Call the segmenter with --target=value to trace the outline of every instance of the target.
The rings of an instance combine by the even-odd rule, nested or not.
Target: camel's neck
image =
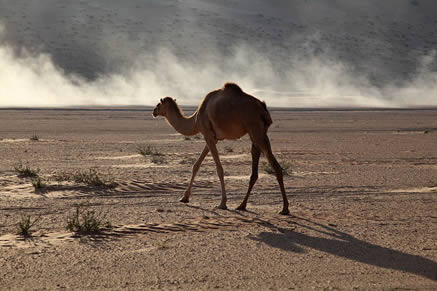
[[[190,136],[199,133],[199,130],[197,124],[197,110],[195,113],[188,117],[185,116],[178,106],[178,105],[174,104],[174,108],[168,111],[166,118],[170,125],[178,132],[184,135]]]

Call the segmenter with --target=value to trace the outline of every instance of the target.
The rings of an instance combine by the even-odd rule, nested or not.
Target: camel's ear
[[[175,101],[176,103],[176,99],[172,99]]]
[[[162,97],[160,100],[161,104],[163,101]]]

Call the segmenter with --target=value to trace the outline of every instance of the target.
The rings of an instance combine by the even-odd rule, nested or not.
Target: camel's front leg
[[[220,205],[217,207],[220,209],[227,209],[227,208],[226,204],[227,200],[224,181],[224,173],[223,168],[221,164],[216,146],[217,141],[215,140],[206,140],[208,145],[209,149],[210,150],[216,165],[217,173],[219,177],[221,185],[222,195],[222,199]]]
[[[187,189],[184,194],[184,196],[179,200],[182,202],[187,203],[189,202],[189,198],[191,194],[191,190],[194,180],[195,177],[202,163],[209,151],[209,149],[207,145],[205,145],[205,147],[202,152],[201,154],[193,166],[192,171],[192,176],[189,184]]]
[[[240,205],[237,209],[238,210],[246,210],[247,202],[252,189],[258,178],[258,172],[259,160],[261,152],[259,148],[254,144],[252,144],[251,152],[252,156],[252,173],[250,177],[250,180],[248,190],[246,195],[244,199]]]

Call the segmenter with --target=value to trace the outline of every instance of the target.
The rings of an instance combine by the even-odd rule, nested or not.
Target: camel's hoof
[[[226,210],[228,209],[225,203],[223,206],[221,203],[217,208],[219,209]]]
[[[236,210],[246,211],[246,205],[241,205],[237,207]]]
[[[278,214],[285,215],[290,215],[290,213],[288,209],[284,209]]]
[[[184,196],[185,197],[182,197],[179,201],[184,203],[188,203],[189,202],[189,198],[188,198]]]

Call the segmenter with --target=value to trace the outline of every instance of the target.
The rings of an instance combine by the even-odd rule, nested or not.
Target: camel
[[[196,111],[190,116],[186,117],[181,109],[177,104],[175,99],[168,97],[162,98],[153,111],[153,117],[163,116],[176,131],[186,136],[196,135],[200,132],[203,136],[206,144],[198,159],[193,165],[191,179],[187,188],[180,202],[189,203],[192,186],[196,175],[203,161],[209,152],[211,152],[220,182],[222,195],[219,209],[227,209],[226,204],[227,200],[224,179],[224,172],[219,157],[216,145],[219,140],[236,140],[248,133],[252,142],[251,150],[252,160],[252,172],[250,178],[248,190],[244,199],[236,210],[246,210],[247,203],[252,189],[258,178],[258,168],[260,155],[262,151],[275,172],[282,196],[283,202],[283,208],[280,214],[289,215],[288,202],[283,183],[283,171],[272,152],[270,143],[267,133],[269,126],[273,123],[270,114],[264,102],[244,92],[236,83],[225,83],[222,88],[208,93],[204,98]]]

